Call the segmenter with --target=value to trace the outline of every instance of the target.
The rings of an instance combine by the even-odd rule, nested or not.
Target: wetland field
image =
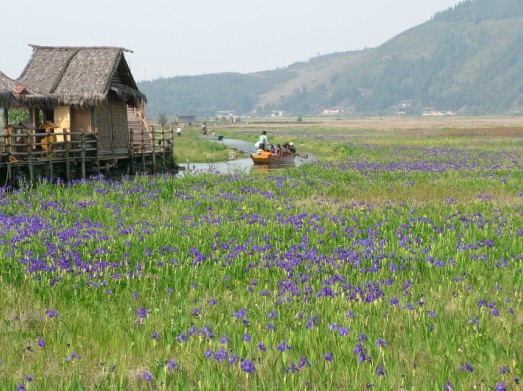
[[[270,143],[294,142],[300,152],[315,154],[314,162],[282,170],[220,173],[207,172],[114,178],[96,177],[71,183],[40,181],[13,189],[0,187],[0,390],[521,390],[523,368],[523,117],[455,117],[431,118],[315,118],[289,122],[250,119],[234,125],[208,125],[226,138],[256,142],[261,130],[268,130]],[[174,152],[184,162],[186,149],[204,154],[201,161],[230,155],[226,148],[197,138],[197,127],[185,130]]]

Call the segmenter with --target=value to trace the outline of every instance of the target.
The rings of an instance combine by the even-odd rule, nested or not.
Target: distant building
[[[233,123],[240,122],[240,118],[237,114],[236,116],[234,110],[224,110],[216,112],[216,118],[218,121],[223,120],[221,121],[225,120],[231,123]]]
[[[285,112],[281,111],[273,110],[271,113],[271,117],[283,117],[284,113]]]
[[[339,108],[335,109],[329,108],[331,109],[324,109],[323,111],[323,115],[338,115],[342,114],[342,109]]]
[[[177,115],[176,120],[179,123],[191,123],[195,121],[196,120],[196,116],[194,115]]]

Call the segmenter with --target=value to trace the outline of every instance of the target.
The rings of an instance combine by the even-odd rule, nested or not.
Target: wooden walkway
[[[148,171],[156,174],[160,161],[160,166],[174,168],[173,150],[174,130],[146,130],[142,128],[137,130],[129,129],[129,147],[125,150],[113,151],[103,149],[99,143],[98,131],[65,131],[61,132],[36,130],[32,131],[17,125],[9,125],[0,136],[0,186],[11,183],[19,176],[27,177],[31,182],[38,176],[53,178],[59,177],[68,180],[79,178],[85,178],[89,175],[99,174],[103,171],[109,175],[112,166],[123,163],[127,168],[128,172],[133,173],[137,170]]]

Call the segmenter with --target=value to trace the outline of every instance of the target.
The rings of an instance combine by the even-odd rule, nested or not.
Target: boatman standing
[[[265,150],[266,148],[269,144],[268,140],[267,133],[266,131],[262,131],[262,133],[257,144],[258,144],[258,148],[261,149]]]

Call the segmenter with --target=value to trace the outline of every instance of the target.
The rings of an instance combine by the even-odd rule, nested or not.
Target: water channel
[[[236,150],[238,158],[226,162],[204,163],[178,162],[184,168],[185,172],[206,172],[225,173],[248,172],[252,170],[257,170],[265,172],[275,170],[280,170],[287,167],[298,166],[301,164],[315,160],[311,155],[307,158],[296,157],[292,165],[272,167],[270,168],[264,165],[254,165],[249,155],[254,151],[254,143],[240,140],[228,139],[224,139],[220,141],[215,141],[225,144],[230,149]],[[243,155],[245,157],[239,157]]]

